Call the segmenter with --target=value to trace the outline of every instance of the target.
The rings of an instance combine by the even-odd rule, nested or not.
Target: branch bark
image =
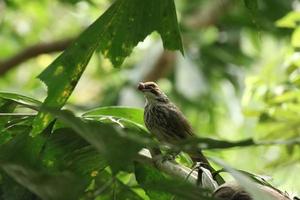
[[[209,26],[214,25],[218,22],[220,17],[226,13],[233,3],[233,1],[229,0],[216,0],[207,3],[199,8],[195,10],[195,12],[183,19],[183,25],[190,29],[205,28]]]
[[[46,43],[36,44],[25,49],[13,56],[0,62],[0,76],[2,76],[10,70],[16,67],[23,62],[24,62],[28,60],[41,54],[48,53],[50,53],[62,51],[68,47],[74,39],[75,38],[67,38],[67,39]]]
[[[180,165],[177,163],[169,161],[163,161],[158,159],[152,158],[150,152],[146,149],[142,149],[144,150],[140,151],[136,161],[150,165],[167,174],[173,177],[179,178],[187,181],[192,184],[197,184],[197,179],[198,175],[196,171],[184,166]],[[213,190],[212,195],[216,198],[222,200],[250,200],[254,199],[244,190],[244,188],[234,181],[225,183],[217,188],[207,188]],[[287,194],[280,192],[274,188],[263,185],[256,186],[261,189],[261,191],[265,193],[273,200],[292,200]]]
[[[189,168],[178,164],[167,160],[163,161],[158,159],[154,159],[152,158],[150,152],[146,149],[142,149],[144,150],[140,151],[138,156],[137,161],[150,165],[171,176],[185,180],[186,180],[192,184],[196,184],[197,182],[197,173],[195,170],[193,171]]]
[[[75,38],[68,38],[59,41],[37,44],[29,47],[25,49],[13,56],[4,60],[0,61],[0,76],[2,76],[12,69],[16,67],[23,62],[28,60],[41,54],[57,52],[62,51],[67,48],[74,39]],[[230,4],[230,0],[216,0],[216,1],[207,5],[200,9],[195,12],[185,20],[183,20],[183,25],[189,28],[202,28],[216,23],[221,15],[228,10]],[[166,76],[172,69],[176,57],[173,52],[164,51],[160,58],[153,68],[153,69],[149,74],[144,77],[144,80],[150,80],[155,81],[162,77]]]
[[[143,79],[143,82],[151,81],[155,81],[154,82],[164,77],[172,70],[175,63],[176,55],[176,53],[171,51],[165,50],[164,50],[155,64],[149,72],[150,73],[147,73]]]

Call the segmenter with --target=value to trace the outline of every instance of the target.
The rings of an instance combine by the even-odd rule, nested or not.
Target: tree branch
[[[164,50],[152,68],[145,76],[143,79],[143,82],[150,81],[154,81],[154,82],[161,78],[166,76],[172,69],[175,63],[176,55],[176,53],[171,51],[165,50]]]
[[[209,26],[214,25],[218,22],[219,18],[226,13],[231,6],[233,2],[230,0],[216,0],[207,3],[199,8],[195,10],[195,12],[183,19],[183,25],[189,28],[194,29],[201,28],[205,28]]]
[[[144,149],[140,151],[136,161],[150,165],[169,175],[173,177],[179,178],[188,182],[192,184],[196,184],[198,175],[197,170],[193,170],[187,167],[180,165],[177,163],[169,161],[163,161],[158,159],[152,158],[150,153],[148,149]],[[213,197],[224,200],[250,200],[253,198],[244,190],[245,189],[236,182],[235,181],[231,182],[228,182],[222,185],[217,188],[207,188],[212,189],[212,193]],[[277,189],[264,185],[256,185],[260,190],[267,195],[273,200],[291,200],[286,193],[281,192]],[[257,184],[256,182],[252,184]]]
[[[75,38],[67,38],[67,39],[46,43],[36,44],[25,49],[13,56],[0,62],[0,76],[4,75],[5,73],[14,68],[23,62],[24,62],[28,60],[41,54],[48,53],[50,53],[62,51],[68,47],[74,39]]]
[[[59,41],[37,44],[29,47],[25,49],[13,56],[4,60],[0,61],[0,76],[2,76],[10,70],[16,67],[23,62],[28,60],[41,54],[57,52],[62,51],[67,48],[74,39],[75,38],[68,38]],[[219,17],[227,11],[230,6],[230,0],[218,0],[200,9],[198,9],[195,13],[183,20],[183,24],[189,28],[202,28],[214,24],[218,21]],[[150,80],[154,81],[160,78],[165,76],[168,72],[172,70],[172,67],[175,61],[176,56],[172,52],[164,51],[158,61],[155,65],[150,73],[144,77],[144,80]]]
[[[155,167],[161,171],[173,177],[176,177],[187,181],[193,184],[197,184],[197,173],[195,170],[193,171],[189,168],[178,164],[174,162],[168,161],[169,160],[163,161],[158,159],[154,159],[152,158],[150,152],[146,149],[142,149],[144,150],[140,151],[138,156],[136,160],[142,163],[144,163],[152,166]]]

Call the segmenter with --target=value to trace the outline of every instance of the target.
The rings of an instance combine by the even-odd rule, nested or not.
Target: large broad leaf
[[[185,150],[196,149],[222,149],[238,147],[246,147],[258,145],[259,144],[255,143],[253,139],[246,139],[244,140],[231,142],[231,141],[218,140],[209,138],[190,138],[181,143],[182,144],[177,145],[177,147],[180,147]]]
[[[37,100],[30,97],[14,93],[2,92],[0,92],[0,99],[4,99],[14,101],[16,103],[32,109],[37,110],[38,110],[41,104],[41,102]]]
[[[276,22],[276,25],[280,27],[292,28],[296,28],[298,24],[300,21],[300,13],[297,11],[293,11],[291,12],[290,12],[285,16],[280,19]]]
[[[232,175],[239,184],[243,187],[245,191],[249,193],[254,200],[262,200],[260,199],[269,200],[276,200],[273,195],[271,195],[262,189],[261,185],[257,183],[258,182],[254,180],[247,175],[243,172],[238,171],[221,161],[216,159],[211,159],[219,165],[221,166]]]
[[[62,111],[46,110],[57,117],[62,121],[73,129],[83,138],[89,143],[95,147],[107,161],[113,170],[115,172],[116,172],[122,169],[126,169],[141,148],[143,147],[142,142],[141,143],[137,140],[142,136],[136,132],[128,131],[124,132],[121,128],[115,128],[114,126],[98,122],[84,121],[79,118],[74,116],[71,112],[67,111]]]
[[[36,194],[41,198],[47,200],[70,200],[77,199],[80,193],[82,193],[84,189],[84,182],[78,177],[71,173],[67,172],[63,172],[55,174],[51,174],[46,172],[38,171],[36,169],[23,166],[18,164],[12,163],[5,163],[1,164],[1,168],[8,174],[12,177],[19,183],[30,190]]]
[[[36,196],[36,195],[31,192],[26,188],[19,184],[12,178],[4,172],[1,169],[1,176],[2,180],[1,189],[2,195],[1,193],[0,199],[11,200],[31,200],[37,197]]]
[[[6,100],[0,99],[0,133],[1,133],[5,126],[8,122],[10,118],[11,117],[3,113],[9,113],[13,112],[16,106],[16,103],[14,101],[10,100]]]
[[[115,106],[112,106],[108,107],[102,107],[91,110],[87,112],[82,115],[84,117],[104,116],[109,116],[126,119],[136,123],[142,125],[144,124],[143,117],[143,109],[130,107]]]
[[[144,199],[134,192],[130,187],[126,185],[117,178],[116,177],[112,177],[112,175],[106,171],[102,171],[96,178],[95,176],[95,184],[93,188],[91,190],[96,198],[94,199],[105,200],[117,199],[132,200],[140,200]]]
[[[152,199],[170,199],[174,196],[176,196],[176,199],[195,200],[212,200],[208,191],[204,189],[195,186],[181,180],[177,180],[167,177],[163,174],[157,170],[152,167],[137,163],[135,165],[135,173],[136,179],[140,185],[146,192],[148,196]]]
[[[50,107],[60,108],[64,105],[77,83],[96,48],[99,47],[105,56],[109,58],[115,66],[120,65],[131,52],[134,47],[148,35],[154,31],[158,31],[162,37],[164,46],[169,49],[179,49],[183,51],[178,27],[175,6],[173,0],[117,0],[107,11],[82,33],[76,41],[67,49],[44,71],[38,77],[48,86],[48,95],[44,103],[45,106]],[[39,113],[35,121],[33,128],[32,135],[37,135],[52,119],[50,115],[45,113]]]
[[[128,107],[116,106],[112,106],[108,107],[103,107],[97,108],[87,112],[82,115],[85,118],[98,121],[107,122],[109,121],[117,123],[123,127],[131,129],[131,128],[135,128],[138,129],[146,134],[148,133],[148,131],[144,125],[143,118],[143,109],[137,108]]]
[[[258,8],[258,1],[256,0],[244,0],[245,5],[250,11],[254,13],[255,12],[257,12]]]
[[[135,173],[136,179],[140,185],[145,190],[147,195],[152,199],[168,200],[172,198],[173,195],[165,192],[152,190],[147,188],[147,183],[151,183],[156,182],[158,183],[166,179],[162,173],[156,170],[152,169],[148,166],[145,166],[138,163],[136,163],[135,166]]]
[[[106,167],[107,165],[103,158],[94,147],[93,147],[75,132],[69,128],[61,128],[56,130],[49,136],[46,144],[41,155],[44,166],[45,165],[52,171],[64,169],[65,170],[69,170],[81,176],[88,181],[93,177],[92,174],[98,173],[98,171]]]
[[[41,160],[42,151],[47,138],[42,135],[38,137],[33,138],[29,136],[29,130],[24,129],[25,132],[19,134],[11,140],[0,147],[0,168],[21,185],[37,195],[38,196],[43,199],[50,200],[72,200],[77,198],[84,190],[86,183],[82,178],[69,171],[59,172],[50,172],[45,169]],[[44,131],[45,134],[51,132],[51,126]]]

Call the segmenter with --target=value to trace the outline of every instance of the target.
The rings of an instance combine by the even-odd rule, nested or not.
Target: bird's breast
[[[148,105],[145,107],[144,116],[144,121],[147,128],[158,140],[162,141],[173,142],[173,140],[176,140],[176,135],[173,134],[176,134],[172,132],[170,128],[170,124],[171,124],[167,107],[160,105]]]

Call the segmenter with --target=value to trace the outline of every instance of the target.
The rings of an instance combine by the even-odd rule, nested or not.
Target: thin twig
[[[41,54],[43,54],[57,52],[65,50],[71,43],[74,39],[75,38],[69,38],[61,40],[52,42],[36,44],[25,49],[13,56],[4,60],[0,61],[0,76],[4,75],[5,73],[14,68],[20,64],[28,60]]]

